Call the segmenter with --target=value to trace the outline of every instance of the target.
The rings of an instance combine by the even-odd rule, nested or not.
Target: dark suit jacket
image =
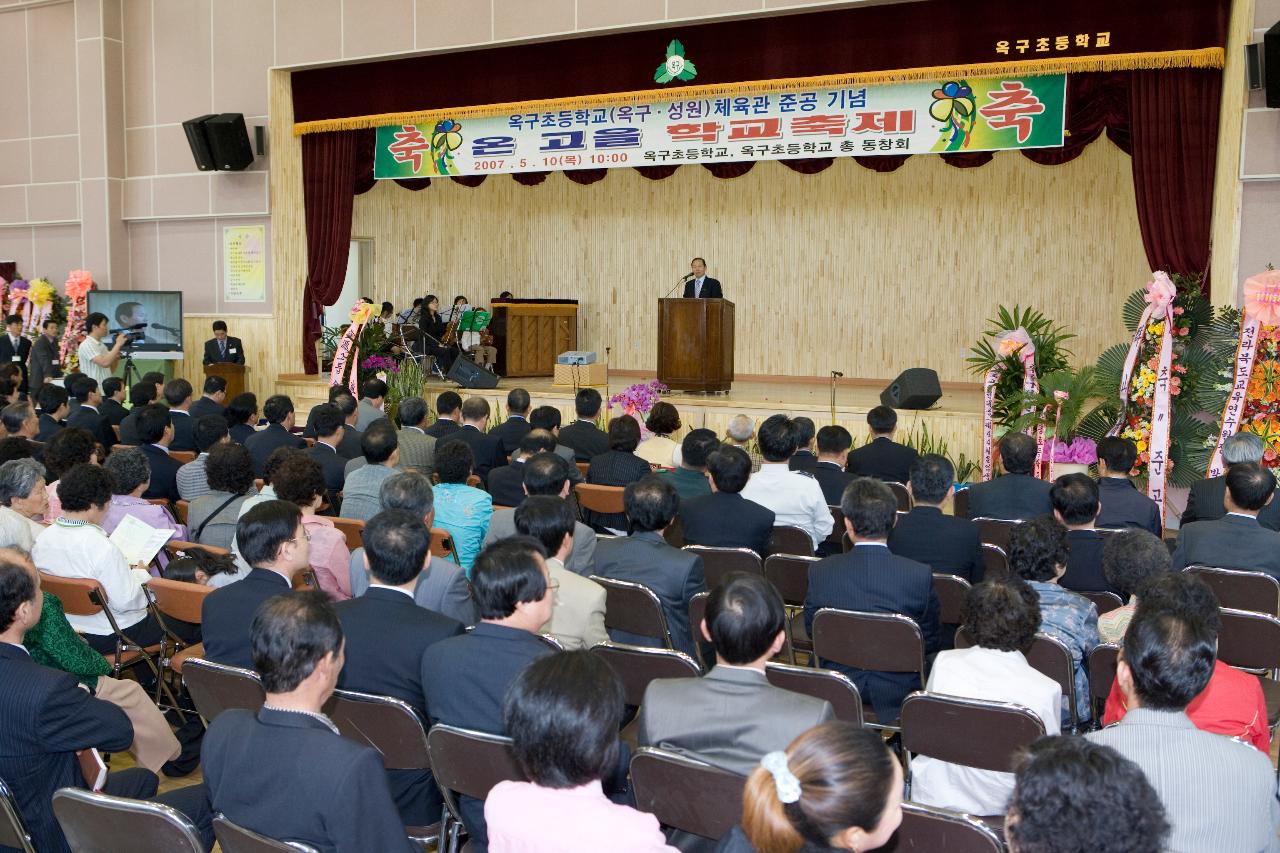
[[[166,498],[175,502],[180,499],[175,476],[181,464],[156,445],[145,444],[138,447],[150,463],[151,474],[149,486],[143,494],[143,498]]]
[[[55,421],[49,414],[41,414],[38,419],[39,427],[36,439],[42,443],[46,443],[51,440],[53,436],[65,426],[66,422]]]
[[[104,396],[103,400],[99,407],[99,411],[105,416],[111,425],[120,425],[129,413],[129,409],[116,400]]]
[[[197,448],[194,439],[194,417],[188,412],[176,410],[170,410],[170,421],[174,430],[174,437],[169,447],[174,450],[195,452]]]
[[[1099,480],[1099,497],[1101,508],[1095,523],[1097,527],[1115,528],[1134,527],[1145,529],[1158,537],[1162,535],[1162,520],[1161,513],[1152,500],[1140,491],[1126,478],[1105,477]]]
[[[421,684],[425,694],[428,713],[433,724],[438,722],[496,734],[505,734],[502,707],[507,690],[529,662],[554,652],[551,646],[528,631],[481,621],[470,633],[445,639],[432,646],[429,654],[422,656]]]
[[[270,424],[265,429],[258,431],[252,436],[245,440],[244,445],[249,452],[253,463],[255,474],[260,478],[263,474],[266,461],[273,451],[280,447],[306,448],[306,441],[300,436],[294,435],[285,429],[279,424]]]
[[[889,549],[896,555],[928,565],[934,573],[958,575],[975,585],[983,580],[984,572],[978,528],[972,521],[944,514],[938,507],[920,505],[898,519],[888,539]]]
[[[794,471],[805,471],[812,472],[818,464],[818,460],[816,455],[808,450],[801,449],[796,451],[792,456],[788,463],[789,470]]]
[[[558,435],[558,443],[573,449],[576,461],[588,462],[594,457],[609,451],[610,447],[607,433],[599,429],[593,422],[577,420],[572,423],[562,427]]]
[[[346,461],[363,456],[362,444],[363,432],[348,424],[344,424],[342,434],[336,449],[339,455]]]
[[[976,483],[969,487],[969,518],[987,517],[991,518],[1024,520],[1051,513],[1053,508],[1049,498],[1051,484],[1026,474],[1006,474],[984,483]]]
[[[117,441],[114,431],[106,417],[102,413],[82,404],[80,408],[67,419],[67,427],[85,429],[91,433],[104,449],[109,450]]]
[[[213,415],[222,415],[225,410],[224,406],[209,398],[203,395],[193,401],[189,409],[191,419],[198,419],[202,417]]]
[[[805,470],[812,474],[822,488],[825,500],[829,506],[839,506],[845,488],[855,477],[836,464],[828,462],[819,462],[813,467]],[[799,470],[794,467],[790,470]]]
[[[259,606],[268,599],[292,591],[289,582],[281,575],[266,569],[254,568],[242,579],[211,592],[202,602],[202,637],[204,644],[204,657],[215,662],[249,669],[253,668],[250,640],[250,629],[253,618]]]
[[[251,426],[247,424],[241,423],[230,427],[229,432],[232,441],[244,446],[246,440],[251,436],[255,434],[256,430]]]
[[[7,331],[0,331],[0,363],[9,363],[13,361],[15,354],[18,358],[18,362],[21,369],[21,380],[18,392],[25,394],[28,390],[28,367],[27,363],[32,347],[31,339],[24,337],[20,337],[16,353]]]
[[[211,723],[202,744],[202,767],[213,808],[236,824],[274,839],[303,842],[324,853],[353,853],[376,850],[409,853],[416,849],[405,837],[404,826],[390,796],[380,752],[337,735],[320,720],[307,715],[264,708],[255,713],[240,709],[223,712]]]
[[[318,442],[307,451],[309,456],[320,464],[323,472],[327,490],[335,493],[341,491],[345,480],[344,471],[347,460],[333,448],[317,440]]]
[[[32,345],[28,362],[29,371],[28,380],[33,398],[43,385],[45,378],[56,378],[61,377],[59,343],[51,342],[45,335],[40,334]]]
[[[224,362],[245,365],[245,357],[243,345],[239,338],[228,336],[226,340],[226,355],[222,354],[216,338],[207,340],[204,345],[203,364],[207,365],[216,362]]]
[[[489,432],[490,436],[498,439],[503,456],[508,457],[515,453],[521,441],[532,429],[526,417],[519,416],[512,416]]]
[[[897,443],[886,437],[877,437],[869,443],[850,452],[846,470],[856,476],[871,477],[885,481],[908,482],[910,478],[909,469],[919,455],[914,448]]]
[[[1181,518],[1181,527],[1196,521],[1219,519],[1226,514],[1225,501],[1226,486],[1224,475],[1195,482],[1190,489],[1186,508]],[[1257,517],[1260,524],[1270,529],[1280,531],[1280,499],[1274,499],[1260,510]]]
[[[856,545],[851,552],[828,557],[810,568],[808,593],[804,604],[806,629],[811,631],[814,616],[819,609],[826,607],[857,611],[902,614],[916,621],[921,630],[927,655],[936,652],[940,645],[938,600],[932,586],[932,573],[929,566],[894,554],[886,547],[875,545]],[[922,687],[919,676],[911,673],[888,673],[865,671],[834,664],[828,661],[821,664],[847,673],[854,681],[866,701],[870,701],[880,721],[888,722],[897,718],[903,700],[909,693]]]
[[[680,503],[678,515],[686,544],[720,547],[747,547],[764,557],[767,553],[769,541],[776,517],[773,511],[735,493],[718,492]]]
[[[701,292],[696,298],[723,298],[721,284],[717,279],[707,276],[703,280]],[[691,279],[686,282],[683,294],[683,298],[695,298],[695,279]]]
[[[424,433],[437,439],[437,446],[442,439],[451,435],[461,429],[461,425],[456,421],[446,418],[439,418],[428,427],[424,429]]]
[[[1124,600],[1124,594],[1107,582],[1102,567],[1103,550],[1106,540],[1103,534],[1089,530],[1070,530],[1068,534],[1069,556],[1065,572],[1059,580],[1059,585],[1069,590],[1080,592],[1108,591],[1117,594]]]
[[[629,536],[601,540],[596,546],[594,575],[642,584],[654,592],[662,605],[674,647],[691,655],[695,654],[689,623],[688,609],[691,598],[706,588],[701,557],[668,545],[661,535],[654,532],[639,532]],[[649,647],[661,645],[657,640],[612,629],[609,633],[616,641]]]
[[[6,643],[0,646],[0,745],[0,776],[15,793],[18,809],[33,838],[35,848],[42,853],[69,853],[70,849],[52,811],[51,797],[58,788],[86,788],[75,751],[92,747],[111,752],[125,751],[133,742],[133,727],[121,708],[90,696],[72,675],[36,664],[25,650]]]
[[[523,476],[525,465],[524,461],[514,461],[509,464],[494,468],[489,474],[487,487],[495,505],[514,507],[518,506],[524,499],[525,495],[523,491]]]
[[[441,445],[454,441],[460,441],[466,444],[472,449],[475,463],[475,473],[486,483],[490,470],[505,464],[505,457],[500,455],[500,440],[472,426],[464,424],[461,428],[451,433],[444,440],[438,440],[437,453]]]
[[[609,450],[592,458],[586,476],[586,482],[590,484],[613,486],[626,486],[650,474],[652,470],[649,462],[630,452]],[[627,530],[627,519],[625,514],[601,513],[583,511],[590,523],[619,530]]]
[[[1280,533],[1262,527],[1254,518],[1229,513],[1218,520],[1195,522],[1180,529],[1177,548],[1174,553],[1172,567],[1175,572],[1190,565],[1202,565],[1241,570],[1262,571],[1280,579]]]
[[[137,433],[136,423],[138,413],[141,407],[134,407],[120,423],[120,443],[136,446],[141,443]]]

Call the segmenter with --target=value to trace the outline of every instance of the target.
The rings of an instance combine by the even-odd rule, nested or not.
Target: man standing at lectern
[[[706,275],[706,261],[700,257],[692,259],[690,280],[685,284],[683,298],[722,298],[721,285],[719,281]]]
[[[238,364],[246,364],[242,342],[239,338],[228,336],[226,322],[217,319],[212,325],[214,338],[205,342],[203,362],[206,365],[217,362],[226,362]]]

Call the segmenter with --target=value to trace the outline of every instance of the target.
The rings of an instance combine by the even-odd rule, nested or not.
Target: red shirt
[[[1270,740],[1265,701],[1260,682],[1256,676],[1236,669],[1216,660],[1215,667],[1207,687],[1187,706],[1186,713],[1198,729],[1237,738],[1249,743],[1265,754],[1270,756]],[[1113,682],[1105,707],[1103,725],[1109,725],[1123,719],[1127,709],[1117,683]]]

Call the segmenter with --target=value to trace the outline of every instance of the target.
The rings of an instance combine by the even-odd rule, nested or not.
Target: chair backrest
[[[624,513],[624,487],[579,483],[574,487],[580,507],[587,510],[604,514],[619,514]]]
[[[804,604],[807,593],[810,566],[820,562],[818,557],[786,554],[772,554],[766,560],[764,566],[765,577],[775,586],[786,605],[799,606]]]
[[[1109,591],[1085,591],[1077,593],[1093,602],[1097,610],[1098,616],[1122,607],[1124,603],[1120,597],[1114,593]]]
[[[161,497],[160,498],[150,498],[146,499],[147,503],[154,505],[163,507],[168,509],[170,505],[169,499]]]
[[[897,509],[901,512],[909,512],[913,507],[913,500],[910,493],[905,484],[895,481],[885,481],[885,483],[894,494],[898,505]]]
[[[969,518],[969,493],[967,488],[955,491],[953,502],[953,511],[955,516],[962,518]]]
[[[676,650],[651,648],[608,642],[593,645],[591,651],[610,665],[623,687],[626,704],[636,706],[642,705],[644,693],[649,683],[656,679],[689,677],[698,678],[702,672],[698,664],[687,654]]]
[[[515,761],[510,738],[438,724],[428,732],[428,747],[433,774],[442,793],[456,816],[456,802],[451,802],[455,793],[483,800],[494,785],[504,781],[524,781],[525,777]]]
[[[759,554],[747,548],[688,545],[682,549],[697,554],[702,558],[705,581],[708,590],[718,586],[729,573],[741,572],[763,576],[763,564]]]
[[[106,602],[105,593],[97,580],[86,578],[67,578],[40,572],[41,588],[58,598],[66,614],[80,616],[90,616],[101,612]]]
[[[641,747],[633,754],[630,765],[633,791],[638,809],[654,814],[661,824],[710,839],[719,839],[741,821],[745,778],[689,757],[650,747]]]
[[[815,614],[812,624],[812,640],[817,657],[844,665],[871,671],[924,673],[924,644],[921,631],[915,621],[901,614],[872,613],[823,608]]]
[[[146,585],[153,602],[162,615],[193,624],[200,624],[203,600],[213,591],[212,587],[190,582],[168,580],[163,578],[151,578]]]
[[[1265,572],[1255,571],[1245,571],[1196,565],[1187,567],[1184,571],[1195,575],[1207,583],[1214,592],[1221,607],[1276,615],[1280,613],[1280,581]]]
[[[982,543],[980,549],[984,570],[984,580],[1001,580],[1007,578],[1010,573],[1009,565],[1006,551],[999,546],[988,543]]]
[[[831,546],[838,547],[842,545],[843,539],[847,534],[844,516],[842,510],[839,506],[827,505],[833,519],[833,524],[832,531],[824,541]]]
[[[1021,522],[1017,520],[1001,519],[986,517],[980,517],[973,520],[978,525],[980,542],[996,545],[1007,553],[1009,546],[1012,528]]]
[[[971,589],[970,583],[962,577],[946,574],[934,574],[932,583],[934,591],[938,598],[940,607],[939,616],[940,624],[958,625],[963,622],[963,611],[966,599]]]
[[[1087,661],[1089,682],[1091,695],[1094,700],[1106,702],[1115,679],[1120,648],[1119,644],[1100,644],[1092,649],[1089,653]]]
[[[194,550],[201,550],[215,555],[226,556],[230,556],[230,550],[216,546],[208,545],[182,540],[171,539],[163,545],[164,550],[172,556],[178,556],[180,552],[188,552]]]
[[[0,778],[0,846],[17,848],[24,853],[35,853],[34,842],[18,810],[17,803],[12,791],[4,780]]]
[[[773,686],[825,700],[831,703],[836,718],[863,726],[863,702],[856,685],[845,674],[836,671],[769,662],[766,667],[766,677]]]
[[[1063,697],[1068,698],[1073,729],[1077,723],[1076,687],[1074,678],[1075,666],[1071,652],[1062,641],[1046,633],[1038,632],[1026,656],[1027,661],[1033,668],[1057,682],[1061,688]]]
[[[714,648],[701,634],[701,623],[705,617],[707,602],[710,595],[709,591],[704,591],[696,594],[690,599],[689,610],[689,621],[691,637],[698,661],[704,672],[709,669],[715,663]]]
[[[667,649],[673,647],[669,629],[660,601],[654,592],[642,584],[592,575],[591,579],[605,588],[606,594],[605,624],[607,628],[656,639],[662,642]]]
[[[172,458],[180,463],[185,464],[193,461],[197,458],[197,454],[193,451],[173,450],[169,450],[168,455]]]
[[[183,680],[201,717],[210,722],[225,710],[244,709],[256,712],[265,703],[265,694],[258,676],[253,671],[216,663],[200,658],[192,658],[184,661]]]
[[[673,547],[678,548],[683,548],[686,544],[681,521],[679,514],[677,514],[670,524],[663,530],[663,537],[666,542]]]
[[[786,525],[772,527],[768,548],[768,554],[787,554],[805,556],[809,557],[814,555],[813,543],[807,532],[798,527]]]
[[[430,767],[426,734],[422,723],[410,705],[399,699],[336,689],[323,710],[345,738],[376,748],[382,755],[386,769],[422,769]]]
[[[965,814],[903,801],[902,806],[902,823],[890,841],[880,849],[886,853],[907,853],[911,851],[945,851],[949,853],[1004,853],[1005,847],[999,835],[981,821]]]
[[[451,535],[447,530],[432,527],[430,531],[431,536],[430,551],[431,555],[436,557],[452,559],[456,564],[460,561]]]
[[[214,832],[222,853],[299,853],[316,853],[315,847],[297,842],[284,842],[271,839],[233,823],[224,816],[219,815],[213,819]]]
[[[86,853],[203,853],[204,847],[191,820],[176,809],[160,803],[112,796],[74,788],[64,788],[54,792],[51,806],[71,850]]]
[[[365,524],[363,520],[335,517],[330,519],[336,529],[343,533],[348,549],[353,550],[362,547],[362,535]]]
[[[1244,669],[1259,671],[1280,669],[1280,619],[1272,615],[1229,608],[1221,608],[1222,627],[1218,639],[1218,656],[1224,663]]]
[[[174,513],[177,521],[185,525],[187,522],[190,502],[186,500],[179,500],[174,503]]]
[[[589,469],[589,462],[577,461],[575,464],[581,476],[585,477]]]
[[[1044,724],[1034,712],[1023,706],[1011,703],[987,701],[918,691],[906,696],[901,709],[902,744],[908,752],[983,770],[1012,772],[1018,752],[1046,734]]]

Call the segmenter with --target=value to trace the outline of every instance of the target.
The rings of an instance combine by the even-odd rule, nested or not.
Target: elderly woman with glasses
[[[151,473],[149,461],[141,451],[136,449],[114,450],[102,466],[112,475],[114,483],[112,500],[101,526],[109,536],[126,516],[133,516],[153,528],[173,531],[173,538],[183,540],[187,537],[186,525],[178,524],[166,506],[153,504],[141,496],[149,486]],[[167,563],[167,558],[162,551],[159,557],[161,570]]]
[[[35,540],[46,527],[38,520],[43,518],[47,510],[48,498],[44,466],[32,459],[16,459],[0,464],[0,535],[9,540],[3,544],[15,545],[29,552]]]

